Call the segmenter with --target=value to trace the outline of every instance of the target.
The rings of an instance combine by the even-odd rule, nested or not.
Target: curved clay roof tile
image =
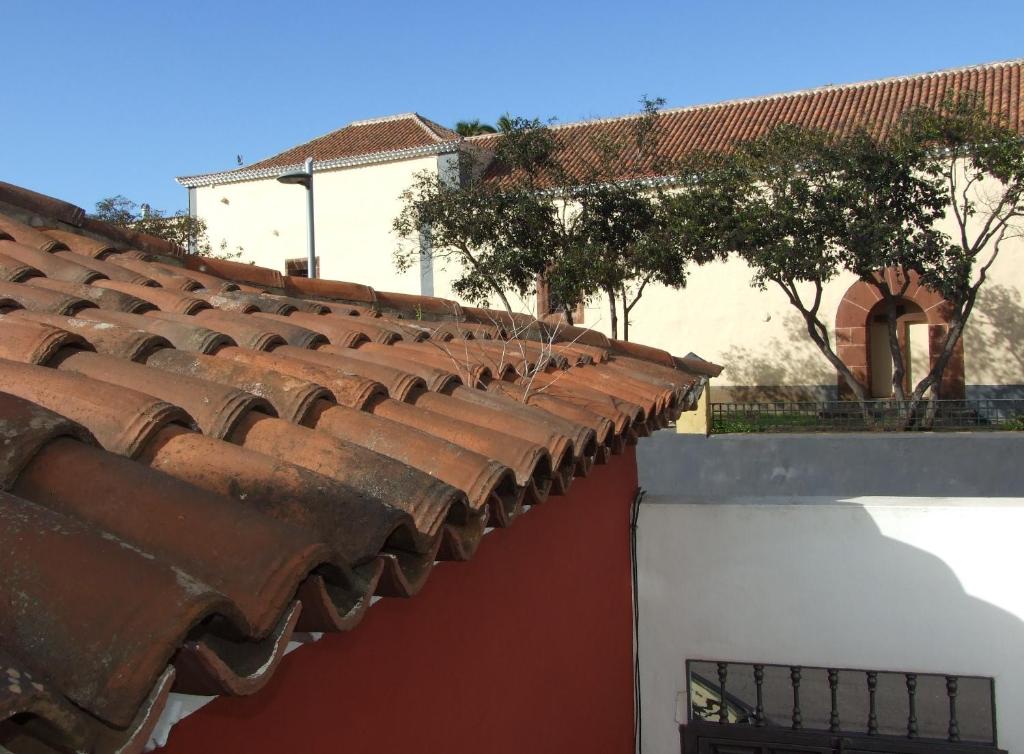
[[[12,313],[0,317],[0,358],[16,361],[28,364],[44,365],[54,358],[61,349],[68,346],[86,347],[84,340],[79,336],[48,324],[29,320]]]
[[[23,282],[31,278],[44,275],[41,271],[16,259],[4,255],[0,252],[0,281],[16,283]]]
[[[447,527],[471,527],[471,534],[482,537],[484,521],[471,522],[463,493],[417,469],[356,445],[292,423],[251,412],[243,418],[229,439],[247,449],[298,465],[339,480],[358,489],[364,489],[385,502],[408,512],[412,517],[419,532],[425,536],[431,536]]]
[[[590,387],[570,386],[566,383],[562,383],[561,378],[566,372],[555,374],[540,373],[533,376],[531,386],[535,392],[542,388],[545,394],[579,405],[612,421],[617,435],[624,436],[635,426],[646,422],[646,412],[642,406],[623,399],[614,397]]]
[[[215,292],[227,292],[239,290],[239,285],[232,281],[226,280],[210,274],[196,270],[187,269],[181,266],[176,266],[165,262],[153,261],[151,265],[168,273],[188,278],[198,283],[203,288]]]
[[[17,319],[22,319],[54,327],[73,333],[98,352],[133,361],[140,360],[155,350],[172,347],[169,341],[157,335],[122,326],[99,322],[82,318],[19,310],[7,316]]]
[[[418,364],[434,369],[446,375],[451,374],[456,375],[462,384],[478,387],[488,385],[495,376],[490,365],[457,343],[449,347],[440,345],[438,341],[411,343],[403,341],[390,346],[382,346],[373,343],[364,345],[357,349],[363,353],[381,353],[385,355],[389,352]],[[446,379],[441,390],[448,391],[455,387]]]
[[[69,351],[64,354],[56,368],[62,371],[75,373],[117,386],[144,390],[147,394],[182,408],[192,416],[203,434],[219,439],[227,437],[248,412],[255,410],[271,415],[274,411],[265,399],[228,386],[164,371],[108,355],[79,351]]]
[[[260,397],[268,401],[280,417],[289,422],[302,423],[318,399],[330,399],[330,392],[322,386],[277,372],[271,372],[229,359],[168,349],[154,353],[145,360],[147,365],[178,375],[197,378],[222,385],[227,385]]]
[[[38,288],[42,288],[64,294],[71,297],[89,301],[102,309],[140,314],[155,309],[152,304],[125,293],[115,290],[77,283],[72,283],[41,277],[28,280],[27,284]]]
[[[276,520],[311,529],[340,553],[344,561],[354,568],[360,568],[374,561],[393,539],[399,539],[411,553],[427,554],[432,562],[437,540],[417,539],[410,516],[366,492],[293,464],[272,459],[244,448],[197,434],[172,425],[164,429],[138,458],[139,462],[202,488],[230,498]],[[351,521],[359,521],[361,526],[351,527]]]
[[[158,288],[158,283],[152,279],[118,265],[100,259],[78,255],[71,251],[54,251],[52,255],[91,269],[112,280]]]
[[[230,260],[216,259],[191,255],[186,255],[181,259],[185,270],[195,270],[238,283],[248,283],[258,287],[284,288],[284,279],[281,273],[272,269]]]
[[[47,682],[45,675],[28,672],[22,660],[16,660],[0,650],[0,676],[9,682],[0,685],[0,726],[10,721],[13,726],[16,719],[34,719],[44,722],[48,736],[47,743],[68,751],[85,751],[90,749],[91,739],[88,727],[81,714],[63,697],[61,693]]]
[[[185,315],[159,312],[150,315],[159,318],[182,322],[193,321],[200,325],[229,336],[240,346],[257,350],[268,351],[286,343],[285,339],[251,316],[214,309],[208,309],[198,313],[194,318]]]
[[[595,432],[595,440],[599,447],[607,445],[616,429],[609,419],[574,403],[551,396],[544,392],[532,391],[521,385],[501,381],[491,384],[489,391],[507,396],[519,402],[540,408],[552,415],[560,417],[573,423],[588,427]]]
[[[78,317],[98,322],[115,324],[134,329],[141,330],[165,338],[178,350],[206,354],[211,354],[226,346],[235,346],[234,341],[226,335],[202,327],[192,319],[182,322],[168,320],[128,313],[105,310],[90,309],[80,313]]]
[[[163,427],[171,423],[193,426],[194,421],[184,410],[140,392],[54,369],[0,359],[0,380],[7,391],[57,412],[80,424],[90,431],[102,447],[112,452],[131,457],[141,452],[149,441]]]
[[[373,365],[382,365],[423,379],[429,391],[446,391],[463,382],[453,369],[440,369],[422,362],[417,361],[403,352],[377,344],[369,343],[354,349],[340,349],[336,346],[325,346],[318,351],[337,354],[344,350],[343,357]]]
[[[498,511],[505,523],[516,508],[516,486],[510,468],[465,448],[379,416],[341,406],[323,406],[314,427],[340,439],[345,439],[424,471],[461,490],[466,494],[472,508],[479,512],[501,493],[508,498],[502,503]],[[503,485],[506,489],[502,493],[497,492]]]
[[[318,315],[327,314],[331,313],[331,307],[325,303],[311,299],[307,299],[268,293],[263,293],[262,298],[274,300],[293,307],[292,311],[303,312]]]
[[[388,395],[386,387],[379,382],[332,368],[286,356],[278,350],[270,353],[235,347],[220,349],[217,354],[218,358],[224,358],[247,364],[258,369],[278,372],[325,387],[330,392],[337,403],[353,409],[363,409],[374,396]]]
[[[154,288],[113,280],[100,280],[93,283],[97,286],[117,290],[148,302],[162,311],[191,315],[212,307],[204,301],[198,298],[182,294],[163,288]]]
[[[72,252],[78,255],[94,258],[101,259],[108,255],[117,252],[116,248],[105,241],[59,229],[43,229],[43,233],[61,243]]]
[[[156,557],[179,568],[229,597],[246,619],[245,629],[248,636],[262,636],[272,631],[287,610],[298,585],[314,569],[337,556],[313,531],[276,521],[230,499],[196,487],[140,464],[76,441],[66,440],[49,444],[22,473],[15,488],[15,494],[102,529]],[[201,520],[209,538],[190,535],[195,522]],[[95,485],[82,485],[82,479],[95,479]],[[245,568],[234,567],[244,561]]]
[[[284,346],[275,350],[275,355],[281,355],[366,378],[384,384],[390,396],[399,400],[404,400],[416,390],[427,388],[423,379],[411,373],[395,368],[383,363],[349,358],[354,349],[326,346],[314,351]]]
[[[462,387],[458,387],[450,393],[453,398],[478,406],[502,412],[508,415],[517,415],[526,420],[542,424],[552,431],[560,433],[571,440],[574,454],[577,462],[586,459],[593,459],[597,451],[596,433],[592,428],[585,424],[554,415],[544,410],[504,395]],[[589,470],[589,463],[584,467]]]
[[[59,437],[66,436],[75,438],[81,442],[96,442],[84,428],[65,417],[36,404],[13,395],[0,392],[0,437],[8,438],[17,437],[19,442],[5,442],[0,445],[0,490],[10,490],[23,469],[46,444]]]
[[[141,276],[147,277],[159,283],[161,287],[171,290],[187,292],[195,291],[203,287],[199,282],[186,276],[174,273],[148,262],[137,260],[121,254],[116,254],[108,257],[106,261],[134,272]]]
[[[6,568],[0,571],[0,600],[8,607],[0,613],[0,635],[5,636],[5,649],[37,666],[46,667],[48,677],[71,701],[112,725],[128,727],[190,628],[214,613],[236,619],[240,617],[231,602],[208,586],[139,549],[83,523],[7,493],[0,493],[0,548],[13,563],[31,563],[33,568]],[[48,610],[39,610],[36,602],[18,595],[46,595]]]
[[[551,458],[545,447],[495,430],[486,430],[478,425],[392,399],[377,401],[370,409],[373,413],[454,443],[497,461],[513,470],[517,484],[525,489],[528,504],[536,504],[546,499],[552,484]]]
[[[17,260],[38,270],[48,277],[53,279],[76,283],[88,283],[104,278],[103,274],[71,260],[66,259],[54,254],[37,250],[13,241],[6,241],[0,240],[0,254]]]
[[[370,340],[363,329],[357,326],[352,317],[344,316],[313,315],[300,312],[295,312],[287,317],[286,319],[325,336],[331,344],[346,348],[352,348]],[[280,315],[263,314],[262,317],[275,317]]]
[[[12,300],[22,307],[34,311],[71,315],[86,309],[95,308],[95,304],[90,301],[34,286],[0,282],[0,298]]]
[[[251,303],[234,295],[235,292],[226,293],[207,290],[197,290],[190,294],[205,301],[216,309],[231,312],[236,312],[246,314],[254,313],[259,311],[258,307]]]
[[[39,230],[0,213],[0,238],[7,238],[41,252],[48,252],[61,249],[67,249],[66,245],[60,241],[45,234]]]
[[[329,306],[336,299],[341,302],[353,303],[372,308],[376,301],[376,295],[374,289],[365,285],[354,283],[316,278],[285,276],[283,281],[286,293],[306,297],[314,297]]]

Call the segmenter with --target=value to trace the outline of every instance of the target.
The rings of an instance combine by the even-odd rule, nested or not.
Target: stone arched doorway
[[[867,388],[872,397],[884,398],[891,395],[891,358],[888,345],[888,327],[887,316],[881,295],[875,287],[863,281],[857,281],[847,290],[837,310],[835,328],[838,356]],[[913,280],[898,305],[897,327],[905,362],[911,367],[906,384],[910,387],[920,379],[938,356],[949,326],[949,307],[945,299]],[[963,341],[962,337],[957,344],[944,372],[939,391],[940,398],[959,399],[965,396]],[[838,390],[841,398],[851,398],[852,394],[842,377],[838,376]],[[897,289],[896,280],[890,280],[891,289]],[[894,276],[893,270],[888,270],[886,276]],[[889,386],[886,390],[887,373]]]

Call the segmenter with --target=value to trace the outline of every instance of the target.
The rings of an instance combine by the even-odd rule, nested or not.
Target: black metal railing
[[[869,402],[865,408],[857,401],[711,403],[712,433],[851,431],[896,431],[909,429],[930,430],[1024,430],[1024,399],[941,400],[914,404],[908,401],[882,400]]]
[[[904,752],[930,751],[997,752],[994,679],[975,676],[692,660],[688,662],[688,721],[684,727],[684,751],[710,751],[700,741],[732,741],[731,751],[758,751],[767,744],[816,746],[815,750],[842,750]]]

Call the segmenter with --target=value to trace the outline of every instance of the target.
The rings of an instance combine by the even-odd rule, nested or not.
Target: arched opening
[[[908,391],[924,377],[930,367],[930,347],[926,314],[917,303],[901,298],[896,307],[896,335],[905,370],[903,382],[904,391]],[[889,316],[885,303],[880,301],[869,313],[867,337],[868,343],[868,362],[870,378],[870,394],[872,398],[888,398],[894,396],[893,377],[895,366],[890,345]]]
[[[872,397],[885,398],[892,396],[892,360],[888,342],[888,315],[877,287],[859,280],[847,290],[836,312],[835,330],[837,354]],[[939,356],[949,328],[949,305],[940,295],[917,283],[915,276],[897,305],[897,332],[908,369],[904,386],[912,390]],[[939,397],[949,399],[963,399],[965,392],[963,337],[954,348],[939,385]],[[839,398],[853,398],[852,392],[842,376],[836,375]],[[886,270],[892,289],[897,289],[895,274],[892,270]]]

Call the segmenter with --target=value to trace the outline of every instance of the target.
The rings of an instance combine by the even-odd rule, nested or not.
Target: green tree
[[[117,195],[102,199],[96,203],[93,218],[170,241],[191,253],[201,256],[224,259],[238,259],[244,250],[227,251],[225,243],[215,252],[212,248],[207,235],[207,226],[204,220],[181,211],[169,215],[146,204],[138,204],[122,195]]]
[[[462,262],[454,287],[458,294],[476,302],[494,294],[509,309],[508,290],[523,295],[534,292],[537,280],[543,280],[552,300],[557,301],[570,325],[576,305],[603,294],[608,300],[613,337],[618,337],[619,308],[623,315],[624,336],[628,338],[628,317],[651,282],[679,288],[685,283],[688,262],[702,260],[711,246],[694,242],[695,234],[682,238],[681,229],[693,230],[678,218],[686,200],[672,198],[652,176],[658,175],[659,111],[664,101],[643,99],[644,112],[621,133],[592,136],[584,149],[567,154],[550,125],[537,119],[503,116],[486,166],[475,164],[476,154],[465,150],[460,178],[423,174],[403,196],[403,210],[393,227],[406,242],[429,236],[435,257]],[[408,242],[396,254],[399,267],[406,270],[418,261],[420,250]]]
[[[1024,237],[1024,141],[1002,115],[987,112],[980,94],[970,93],[947,97],[938,109],[916,108],[902,119],[896,140],[901,150],[911,158],[915,176],[920,176],[931,196],[941,197],[942,213],[954,221],[953,234],[933,230],[933,237],[912,252],[902,264],[920,276],[920,282],[943,296],[948,304],[950,325],[932,367],[907,398],[916,405],[929,389],[935,395],[946,367],[974,309],[978,295],[1007,239]]]
[[[629,339],[630,314],[652,282],[671,288],[683,288],[691,264],[704,264],[716,255],[701,226],[685,222],[687,215],[701,196],[686,189],[686,181],[679,181],[680,166],[670,166],[662,157],[659,113],[665,100],[643,97],[643,113],[631,120],[624,134],[592,136],[585,150],[580,176],[567,192],[572,204],[579,208],[579,242],[573,248],[582,254],[575,277],[582,278],[586,297],[599,291],[608,300],[612,337],[618,337],[619,307],[622,311],[622,337]],[[668,174],[677,180],[666,182]]]
[[[473,120],[459,121],[456,124],[454,130],[460,135],[466,137],[484,134],[497,133],[495,127],[488,124],[482,123],[478,118]]]
[[[843,229],[843,216],[837,202],[840,192],[836,155],[830,134],[783,124],[761,138],[739,144],[729,159],[711,156],[708,169],[694,175],[707,204],[719,207],[714,213],[725,220],[718,227],[720,245],[726,251],[738,253],[754,271],[752,285],[764,291],[771,285],[781,290],[803,318],[808,336],[843,378],[860,401],[868,399],[865,388],[835,352],[821,310],[823,288],[842,270],[837,245]]]
[[[1020,219],[1024,214],[1024,154],[1018,134],[983,109],[977,97],[970,95],[948,100],[938,109],[916,109],[903,117],[891,138],[883,140],[863,131],[842,137],[784,124],[762,138],[739,144],[732,155],[697,179],[706,201],[724,221],[714,234],[724,249],[737,252],[753,269],[755,286],[780,288],[805,321],[808,336],[834,367],[867,412],[868,389],[837,356],[821,311],[823,287],[841,272],[850,272],[877,289],[888,312],[894,396],[909,401],[907,424],[921,422],[920,405],[927,391],[935,399],[944,371],[974,307],[978,293],[1007,238],[1021,235]],[[945,297],[950,311],[950,325],[928,372],[908,393],[904,388],[906,365],[896,328],[896,306],[914,279]],[[954,219],[956,231],[948,235],[936,223],[946,215]]]
[[[506,292],[512,291],[524,295],[532,290],[537,276],[544,268],[544,258],[531,241],[540,236],[550,227],[553,208],[530,192],[500,188],[479,178],[479,172],[470,164],[463,166],[468,177],[463,181],[453,180],[451,176],[424,171],[415,176],[413,183],[402,195],[403,209],[392,225],[399,236],[407,240],[429,240],[432,256],[446,263],[454,263],[459,272],[452,287],[459,296],[473,303],[487,303],[491,296],[497,296],[510,315],[514,310]],[[403,244],[396,250],[395,259],[397,268],[403,272],[418,263],[421,251],[417,245]],[[463,155],[464,163],[473,163],[472,155]]]

